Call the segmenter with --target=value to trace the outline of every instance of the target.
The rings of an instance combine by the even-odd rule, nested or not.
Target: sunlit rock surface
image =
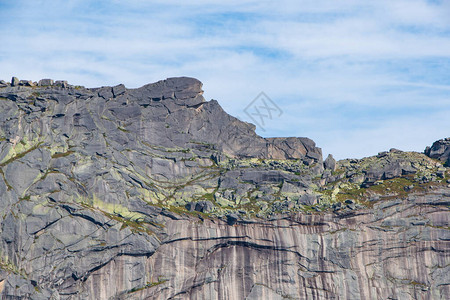
[[[405,152],[394,149],[368,158],[336,161],[330,156],[323,162],[321,149],[309,138],[262,138],[256,134],[254,125],[242,122],[223,111],[217,101],[204,101],[201,81],[184,77],[168,79],[136,89],[126,89],[123,85],[90,89],[48,79],[35,82],[13,78],[12,83],[0,81],[0,291],[3,299],[449,299],[450,234],[449,227],[450,179],[448,165],[449,144],[446,139],[437,142],[423,153]]]

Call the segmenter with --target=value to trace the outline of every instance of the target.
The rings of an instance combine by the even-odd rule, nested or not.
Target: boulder
[[[266,140],[269,144],[265,147],[268,147],[268,153],[267,158],[278,159],[297,159],[308,158],[313,162],[317,162],[322,161],[322,153],[321,148],[316,147],[315,143],[311,139],[303,137],[298,138],[296,137],[289,137],[285,138],[266,138]]]
[[[19,85],[24,86],[28,86],[30,87],[35,86],[33,82],[34,81],[28,80],[20,80],[19,83]]]
[[[214,208],[214,204],[210,201],[198,201],[196,205],[195,210],[200,212],[207,213],[213,210]]]
[[[336,161],[330,153],[325,160],[324,163],[324,168],[327,170],[335,171],[336,169]]]
[[[55,82],[51,79],[41,79],[40,81],[39,79],[38,86],[52,86],[54,83]]]
[[[54,85],[59,87],[66,88],[69,86],[67,81],[59,80],[57,81],[55,81]]]
[[[226,215],[227,219],[227,221],[228,225],[232,226],[232,225],[236,224],[239,219],[239,216],[237,214],[233,213]]]
[[[126,92],[126,88],[123,84],[119,84],[119,85],[112,87],[112,92],[114,97],[117,97],[125,93]]]
[[[299,197],[298,201],[299,204],[308,205],[313,205],[317,203],[317,196],[310,194],[305,194]]]
[[[200,212],[205,213],[211,212],[214,208],[214,204],[210,201],[197,201],[199,202],[194,201],[187,204],[186,204],[185,208],[190,211],[196,211]]]
[[[441,160],[446,166],[450,166],[450,138],[445,138],[434,142],[432,146],[425,149],[424,153],[431,158]]]
[[[18,86],[20,81],[19,80],[17,77],[12,77],[11,82],[11,86]]]

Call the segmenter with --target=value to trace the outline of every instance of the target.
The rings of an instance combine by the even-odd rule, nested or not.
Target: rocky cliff
[[[123,85],[88,89],[62,81],[42,80],[37,83],[13,78],[10,83],[0,80],[0,292],[6,299],[450,299],[450,244],[449,224],[450,174],[448,166],[450,146],[447,139],[438,141],[422,153],[404,152],[394,149],[369,158],[335,161],[331,155],[323,161],[321,150],[309,138],[262,138],[256,134],[254,125],[242,122],[226,113],[215,100],[204,101],[201,82],[192,78],[172,78],[135,89],[127,89]]]

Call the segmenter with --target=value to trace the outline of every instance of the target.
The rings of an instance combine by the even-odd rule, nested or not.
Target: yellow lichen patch
[[[144,214],[129,211],[126,207],[119,204],[107,203],[101,200],[96,196],[94,194],[93,198],[85,198],[81,197],[75,200],[87,208],[96,210],[102,213],[109,218],[118,222],[122,224],[121,229],[128,227],[130,227],[132,231],[137,232],[144,232],[148,234],[153,234],[153,233],[144,222],[145,216]],[[149,224],[154,226],[161,227],[162,225],[151,222]]]
[[[368,199],[370,195],[376,195],[388,197],[398,197],[402,198],[407,196],[409,193],[417,191],[422,187],[410,179],[406,177],[400,177],[387,180],[381,180],[377,181],[375,185],[366,188],[362,188],[356,184],[341,184],[339,191],[336,195],[336,201],[343,201],[347,199],[351,199],[364,202]]]
[[[42,143],[39,139],[37,139],[30,141],[25,137],[20,140],[20,142],[15,144],[11,144],[10,148],[7,154],[0,162],[0,167],[2,167],[12,162],[13,161],[21,158],[30,152],[38,148]]]
[[[158,202],[158,200],[162,200],[163,198],[162,194],[161,196],[154,192],[147,189],[142,188],[138,188],[138,191],[142,194],[143,198],[143,200],[149,203],[153,204],[157,204]]]
[[[216,197],[216,203],[220,205],[222,207],[230,207],[232,208],[236,206],[237,205],[233,202],[226,199],[222,197]]]
[[[85,158],[81,159],[81,157],[78,161],[77,165],[73,167],[73,173],[82,173],[86,171],[90,170],[90,169],[94,163],[90,158]]]
[[[10,272],[11,272],[18,275],[22,275],[19,269],[16,265],[11,262],[7,256],[3,256],[1,252],[0,254],[0,269]]]
[[[46,200],[34,206],[32,210],[33,215],[40,215],[42,216],[49,215],[50,211],[52,211],[54,208],[48,206],[49,203],[48,200]],[[36,199],[36,197],[33,197],[33,199]]]
[[[64,153],[68,151],[69,151],[69,147],[65,145],[53,145],[50,147],[48,147],[48,149],[53,157],[54,154],[60,153]]]
[[[123,180],[123,178],[117,170],[116,168],[111,168],[109,171],[109,173],[113,178],[114,179],[119,181]]]
[[[144,215],[136,212],[130,212],[127,207],[124,206],[119,204],[109,203],[104,202],[100,200],[95,194],[92,199],[92,205],[93,207],[113,215],[118,215],[131,221],[140,221],[144,219]]]
[[[159,277],[157,282],[147,282],[146,286],[138,287],[132,289],[127,292],[129,294],[144,290],[145,289],[157,286],[166,282],[167,282],[167,279],[160,279]]]

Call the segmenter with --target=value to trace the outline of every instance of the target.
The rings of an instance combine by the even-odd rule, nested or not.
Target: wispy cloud
[[[107,1],[69,0],[63,1],[20,0],[0,3],[0,15],[3,33],[0,37],[0,78],[7,79],[14,75],[24,79],[37,80],[44,77],[63,79],[90,87],[123,83],[129,87],[137,87],[166,77],[186,75],[203,80],[207,98],[217,99],[227,111],[245,119],[244,108],[261,91],[265,91],[284,111],[282,118],[271,120],[266,127],[265,135],[296,136],[309,136],[328,153],[334,153],[338,158],[367,156],[390,147],[420,151],[436,139],[449,136],[450,117],[450,62],[450,2],[418,0],[378,1],[348,0],[339,1],[321,0],[288,0],[274,1],[232,0],[219,4],[211,0],[193,1],[170,0],[146,1]]]

